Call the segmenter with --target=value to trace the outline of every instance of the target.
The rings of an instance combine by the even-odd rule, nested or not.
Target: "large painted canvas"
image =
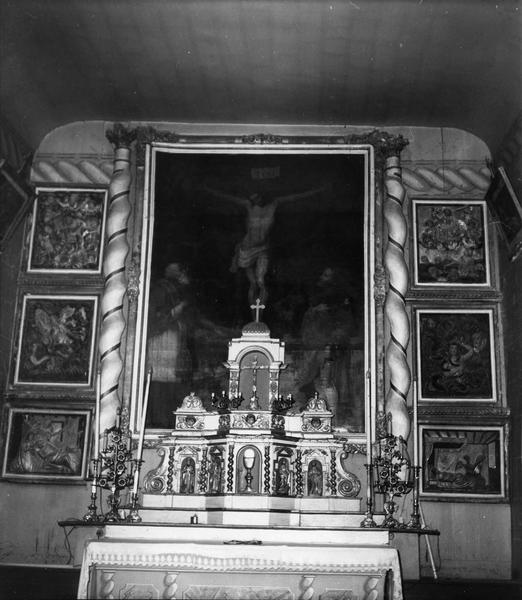
[[[272,335],[286,343],[286,365],[281,378],[281,393],[294,393],[296,411],[318,390],[336,406],[334,425],[347,431],[364,431],[364,270],[365,161],[363,155],[310,154],[157,154],[152,261],[148,317],[148,362],[153,369],[148,416],[149,427],[166,427],[172,425],[172,412],[192,390],[206,402],[210,394],[227,388],[227,371],[224,365],[229,339],[240,336],[242,327],[256,317],[251,307],[258,298],[265,307],[259,318],[269,326]]]
[[[504,471],[504,433],[502,427],[488,426],[426,426],[420,428],[422,455],[422,481],[421,494],[432,498],[468,500],[472,498],[484,499],[491,498],[499,499],[505,496]]]
[[[14,479],[47,481],[58,480],[62,482],[71,481],[81,481],[86,475],[87,450],[89,435],[90,410],[67,410],[24,408],[10,408],[8,425],[7,444],[3,465],[2,476]]]
[[[93,355],[97,316],[98,297],[77,295],[35,295],[25,294],[22,300],[19,337],[14,380],[14,385],[57,386],[88,386],[92,384]]]
[[[31,226],[28,271],[42,273],[46,272],[84,274],[100,274],[103,252],[103,239],[107,197],[107,190],[84,189],[38,188]]]
[[[419,400],[440,401],[497,401],[493,324],[492,309],[446,310],[423,310],[417,310],[417,358],[420,387]]]
[[[452,202],[448,201],[440,202],[421,200],[413,200],[414,231],[415,285],[448,286],[488,286],[490,281],[489,267],[486,207],[484,201]]]

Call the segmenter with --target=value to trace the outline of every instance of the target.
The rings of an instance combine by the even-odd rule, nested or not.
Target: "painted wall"
[[[88,484],[77,486],[0,483],[0,561],[5,562],[50,563],[66,563],[70,556],[63,548],[63,533],[56,521],[83,515],[89,502]],[[442,530],[437,559],[440,564],[440,575],[467,578],[509,578],[511,570],[511,552],[509,540],[510,508],[508,504],[427,503],[423,504],[427,524]],[[387,128],[388,133],[404,135],[411,142],[402,153],[403,177],[409,196],[460,198],[482,198],[487,189],[489,173],[485,161],[490,154],[484,143],[468,133],[453,129],[417,128]],[[62,127],[50,133],[41,144],[33,163],[33,182],[40,183],[108,184],[112,167],[112,149],[105,137],[105,131],[113,123],[95,122],[81,122]],[[368,132],[373,127],[304,127],[257,125],[200,125],[153,123],[157,129],[170,129],[181,135],[244,135],[262,132],[280,135],[345,135]],[[2,258],[0,273],[2,292],[2,317],[0,325],[0,350],[3,357],[0,383],[4,389],[9,354],[15,289],[21,240],[19,235]],[[520,296],[514,283],[511,315],[520,305]],[[429,568],[421,553],[422,570]],[[5,437],[5,411],[2,423]]]
[[[505,326],[506,386],[506,393],[511,412],[511,430],[509,450],[510,454],[512,525],[513,579],[522,580],[522,370],[521,366],[522,348],[522,251],[516,260],[511,261],[504,245],[500,243],[499,254],[501,277],[501,290],[503,294],[503,315]],[[522,112],[503,142],[495,161],[498,166],[504,166],[519,200],[522,201]]]

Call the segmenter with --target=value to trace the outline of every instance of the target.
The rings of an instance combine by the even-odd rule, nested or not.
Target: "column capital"
[[[136,140],[137,133],[135,128],[131,128],[120,123],[115,123],[114,126],[106,131],[106,137],[116,150],[120,148],[130,148],[131,144]]]

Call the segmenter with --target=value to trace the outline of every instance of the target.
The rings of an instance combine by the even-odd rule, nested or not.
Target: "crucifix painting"
[[[252,321],[261,321],[269,327],[271,336],[285,342],[286,356],[279,390],[296,398],[294,410],[301,410],[318,391],[335,411],[334,425],[341,430],[358,433],[364,430],[364,340],[365,162],[361,154],[307,153],[209,153],[157,152],[152,212],[154,217],[149,292],[147,339],[147,364],[153,368],[147,426],[166,429],[172,425],[172,413],[190,391],[198,394],[209,409],[211,393],[218,395],[229,386],[225,364],[229,339],[240,337],[243,326]],[[258,379],[265,375],[261,364],[253,372]]]

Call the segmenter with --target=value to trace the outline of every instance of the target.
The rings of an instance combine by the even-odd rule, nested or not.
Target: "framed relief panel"
[[[9,410],[7,441],[2,470],[2,476],[10,479],[48,481],[81,481],[86,477],[90,418],[90,410],[64,410],[28,408],[11,408]]]
[[[29,239],[28,273],[100,274],[103,256],[103,238],[107,205],[107,191],[102,189],[38,188],[32,218]]]
[[[504,427],[500,426],[445,426],[420,425],[422,475],[421,484],[421,495],[426,497],[451,500],[488,499],[505,499]]]
[[[446,309],[417,309],[416,314],[417,344],[417,369],[419,381],[419,401],[468,402],[493,402],[497,401],[495,349],[492,309],[471,309]]]
[[[92,381],[93,361],[98,302],[98,296],[78,295],[39,295],[25,294],[22,299],[21,307],[20,326],[16,356],[14,380],[14,385],[55,386],[90,386]]]
[[[414,252],[414,284],[420,286],[458,287],[477,286],[490,286],[486,203],[482,201],[452,201],[414,200],[412,204],[414,228],[413,242]]]

